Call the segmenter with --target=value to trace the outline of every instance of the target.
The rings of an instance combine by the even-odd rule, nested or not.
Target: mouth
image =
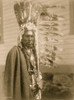
[[[25,45],[29,46],[33,46],[33,44],[31,43],[29,43]]]
[[[29,42],[23,42],[23,46],[26,47],[24,46],[31,48],[34,46],[33,42],[31,41]]]
[[[33,45],[33,42],[31,41],[29,42],[28,42],[25,44]]]

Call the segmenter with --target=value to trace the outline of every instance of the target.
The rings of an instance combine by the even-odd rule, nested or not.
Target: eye
[[[30,36],[33,38],[34,38],[34,36]]]

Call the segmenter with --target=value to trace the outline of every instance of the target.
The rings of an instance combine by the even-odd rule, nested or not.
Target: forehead
[[[24,35],[33,36],[34,36],[34,32],[32,31],[28,31],[24,33]]]

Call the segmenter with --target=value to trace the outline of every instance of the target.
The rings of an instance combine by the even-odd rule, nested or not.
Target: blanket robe
[[[7,56],[5,68],[4,79],[5,94],[5,96],[7,99],[8,100],[31,100],[30,95],[30,85],[29,87],[30,83],[30,80],[29,75],[27,69],[27,65],[26,60],[21,50],[22,49],[16,46],[14,46],[10,51]]]

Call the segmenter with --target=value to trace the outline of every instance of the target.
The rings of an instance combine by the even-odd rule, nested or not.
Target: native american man
[[[34,32],[33,30],[29,30],[28,32],[27,28],[25,32],[24,30],[24,35],[23,33],[22,38],[20,44],[18,46],[14,46],[9,52],[7,56],[5,68],[4,79],[5,85],[4,83],[5,87],[5,95],[7,99],[8,100],[31,100],[32,97],[32,100],[33,100],[34,95],[36,95],[36,94],[40,88],[39,85],[35,84],[34,88],[32,85],[32,77],[30,76],[35,75],[33,76],[37,77],[37,63],[36,61],[37,57],[36,59],[35,43]]]

